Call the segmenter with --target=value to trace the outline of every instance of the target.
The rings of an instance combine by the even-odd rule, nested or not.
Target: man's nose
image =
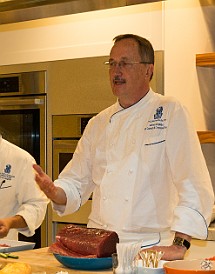
[[[117,74],[122,73],[122,67],[120,63],[116,63],[116,64],[114,68],[114,73]]]

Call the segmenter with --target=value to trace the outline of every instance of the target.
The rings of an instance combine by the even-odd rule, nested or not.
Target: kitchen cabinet
[[[196,66],[205,67],[214,67],[215,69],[215,54],[213,51],[212,53],[198,54],[196,56]]]

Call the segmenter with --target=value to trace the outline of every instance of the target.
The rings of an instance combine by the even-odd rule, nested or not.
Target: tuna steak
[[[55,243],[51,245],[49,249],[51,252],[74,257],[109,257],[116,252],[116,244],[120,241],[116,232],[101,229],[81,227],[76,225],[71,224],[66,226],[58,232]]]

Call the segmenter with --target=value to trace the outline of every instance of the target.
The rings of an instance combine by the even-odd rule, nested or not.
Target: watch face
[[[183,246],[183,239],[179,238],[175,238],[174,243],[176,245]]]
[[[187,248],[188,250],[190,246],[190,243],[186,240],[182,238],[178,237],[176,237],[173,242],[174,245],[183,246]]]

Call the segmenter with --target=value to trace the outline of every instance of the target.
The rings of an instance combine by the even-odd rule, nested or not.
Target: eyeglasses
[[[114,61],[106,61],[104,64],[110,67],[108,68],[111,69],[115,69],[117,66],[118,65],[120,69],[126,69],[133,66],[133,65],[138,64],[150,64],[150,62],[142,62],[144,61],[138,62],[131,62],[123,61],[123,60],[118,62]]]

